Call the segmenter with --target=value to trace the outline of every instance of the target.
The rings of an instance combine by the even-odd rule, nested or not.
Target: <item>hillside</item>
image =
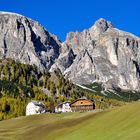
[[[26,139],[27,140],[31,139],[38,140],[47,140],[45,139],[54,140],[70,140],[68,139],[75,140],[79,139],[82,140],[92,140],[90,139],[103,140],[137,140],[139,139],[140,129],[140,120],[139,122],[140,116],[140,102],[136,102],[138,103],[132,103],[125,106],[112,109],[101,112],[76,113],[60,114],[51,114],[32,116],[26,117],[22,117],[14,119],[4,121],[0,122],[0,139],[5,140],[22,140]]]
[[[43,102],[46,106],[48,112],[54,112],[54,107],[58,104],[65,101],[73,101],[84,96],[86,96],[88,99],[93,100],[96,105],[97,110],[98,108],[102,109],[114,106],[119,106],[125,103],[121,102],[123,101],[112,100],[114,99],[109,99],[105,97],[96,95],[96,94],[81,90],[69,80],[64,78],[62,74],[58,71],[53,72],[51,73],[46,70],[47,71],[39,71],[35,65],[33,66],[25,64],[22,64],[11,59],[3,59],[1,60],[0,61],[0,120],[7,119],[20,116],[24,116],[25,114],[25,110],[26,106],[31,100],[35,100]]]
[[[77,85],[81,90],[85,92],[86,91],[90,92],[96,95],[103,96],[107,98],[120,100],[128,102],[132,101],[136,101],[140,99],[140,92],[136,91],[127,90],[123,90],[119,88],[107,89],[105,90],[101,83],[100,84],[95,82],[94,83],[87,85],[81,85],[77,84]]]
[[[49,73],[46,69],[46,71],[39,71],[35,65],[33,66],[25,64],[22,64],[11,59],[1,59],[0,62],[0,120],[16,117],[25,115],[25,109],[27,104],[32,100],[36,100],[44,102],[46,106],[48,111],[53,112],[54,110],[55,105],[60,102],[67,100],[71,100],[80,97],[80,93],[78,94],[76,87],[70,81],[66,79],[59,73],[57,71],[53,73]]]

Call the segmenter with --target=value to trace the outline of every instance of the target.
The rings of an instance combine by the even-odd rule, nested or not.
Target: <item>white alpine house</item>
[[[29,102],[28,105],[26,107],[26,116],[31,115],[37,114],[41,114],[46,112],[46,107],[45,106],[42,102],[31,100],[30,104]]]
[[[72,112],[70,105],[70,102],[69,101],[65,101],[65,102],[59,104],[55,107],[55,111],[56,113],[63,112]]]

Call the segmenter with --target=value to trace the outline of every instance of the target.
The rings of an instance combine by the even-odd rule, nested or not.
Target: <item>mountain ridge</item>
[[[121,88],[125,90],[139,90],[139,46],[140,39],[136,36],[122,31],[117,29],[109,22],[112,26],[108,28],[107,23],[108,22],[103,19],[99,19],[89,30],[83,30],[85,31],[81,32],[70,33],[65,42],[65,44],[72,48],[76,55],[78,51],[77,59],[73,61],[76,63],[69,68],[64,72],[69,77],[70,77],[72,81],[74,81],[79,84],[84,84],[82,83],[90,84],[86,81],[91,81],[90,82],[94,81],[103,82],[106,89],[107,88],[112,88],[112,85],[106,84],[108,77],[114,77],[114,74],[113,76],[108,72],[111,71],[115,71],[116,75],[116,78],[119,74],[120,78],[113,81],[119,81],[121,85],[119,86],[118,86],[118,82],[113,85],[116,87],[120,87]],[[98,31],[102,33],[92,32],[90,30],[91,28],[96,29],[96,27],[100,22],[100,20],[103,20],[103,27],[106,28],[100,31]],[[83,61],[88,60],[89,58],[89,62],[80,62],[80,67],[74,74],[74,70],[77,69],[77,65],[79,61]],[[131,77],[128,82],[126,80],[133,71],[132,80],[133,85],[132,83],[131,85]],[[86,58],[82,58],[84,57],[84,50],[88,51]],[[89,80],[82,79],[81,77],[83,77],[86,72],[85,76]],[[124,75],[126,71],[130,74],[123,76],[122,78],[121,74]],[[80,70],[81,72],[79,76],[79,77],[75,77],[75,73],[77,76]],[[102,70],[106,70],[107,71],[103,74]],[[98,74],[96,72],[100,70],[102,71]],[[125,69],[121,72],[122,67],[123,66],[124,68]],[[129,58],[131,62],[131,64],[126,64],[129,63]],[[82,64],[86,64],[86,66],[82,66]],[[125,63],[125,58],[128,59]],[[132,66],[133,70],[131,72],[131,68]],[[83,54],[83,57],[79,56]],[[108,66],[112,68],[108,69]],[[105,73],[106,75],[105,79],[104,77]],[[95,67],[99,67],[97,68],[95,70]],[[116,70],[114,70],[115,68],[117,66]],[[119,68],[118,65],[122,65],[122,66],[119,66]],[[138,77],[135,77],[136,74]],[[122,57],[120,60],[120,56]],[[91,72],[90,74],[89,72],[90,70]],[[86,82],[82,82],[80,81],[84,81]],[[101,65],[98,64],[101,63]]]
[[[55,36],[50,33],[43,27],[37,22],[21,15],[18,15],[14,13],[2,12],[0,15],[0,27],[1,31],[0,36],[1,36],[0,43],[0,58],[11,58],[15,60],[19,60],[23,63],[28,63],[32,65],[34,64],[38,66],[41,70],[46,69],[53,71],[59,69],[65,77],[71,80],[75,83],[83,85],[84,84],[89,84],[95,82],[103,83],[104,89],[120,88],[126,90],[140,91],[140,42],[140,38],[132,34],[119,30],[114,27],[112,23],[102,18],[96,21],[94,25],[88,29],[87,29],[82,32],[70,32],[67,36],[66,41],[62,42]]]

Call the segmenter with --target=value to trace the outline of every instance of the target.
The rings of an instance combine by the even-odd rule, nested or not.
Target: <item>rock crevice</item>
[[[102,18],[95,22],[95,24],[90,28],[81,32],[70,32],[67,36],[66,41],[62,43],[56,36],[50,33],[37,22],[23,16],[16,14],[1,12],[0,15],[0,58],[11,58],[19,61],[23,63],[34,64],[41,70],[47,69],[51,71],[58,69],[68,78],[74,82],[78,84],[88,84],[94,82],[94,81],[102,83],[105,89],[116,87],[126,90],[135,90],[140,91],[140,38],[133,35],[129,33],[121,31],[113,26],[112,23]]]

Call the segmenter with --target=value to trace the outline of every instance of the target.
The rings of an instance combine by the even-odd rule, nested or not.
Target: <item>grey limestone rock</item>
[[[59,50],[61,45],[61,43],[57,38],[57,37],[51,34],[46,30],[37,22],[23,16],[16,14],[12,13],[0,12],[0,58],[10,58],[21,61],[23,63],[33,64],[37,65],[40,69],[47,68],[49,69],[54,62],[57,57],[58,59],[59,54]]]
[[[69,33],[65,42],[73,51],[76,56],[74,62],[64,73],[64,74],[74,82],[80,84],[88,84],[96,81],[97,82],[102,82],[106,89],[108,89],[114,87],[123,89],[124,90],[140,90],[140,39],[137,37],[129,33],[124,32],[117,29],[109,22],[104,19],[99,19],[99,20],[95,22],[94,26],[82,32]]]
[[[96,81],[102,83],[106,89],[114,87],[120,88],[126,90],[135,90],[140,91],[140,38],[137,37],[129,33],[119,30],[112,25],[112,23],[102,18],[95,22],[95,23],[91,28],[87,29],[82,32],[70,32],[67,36],[66,41],[62,43],[56,36],[50,33],[37,22],[33,20],[23,16],[16,14],[12,13],[0,12],[0,58],[9,58],[33,65],[33,64],[37,65],[41,69],[48,69],[51,71],[58,69],[68,78],[74,82],[78,84],[88,84]]]

